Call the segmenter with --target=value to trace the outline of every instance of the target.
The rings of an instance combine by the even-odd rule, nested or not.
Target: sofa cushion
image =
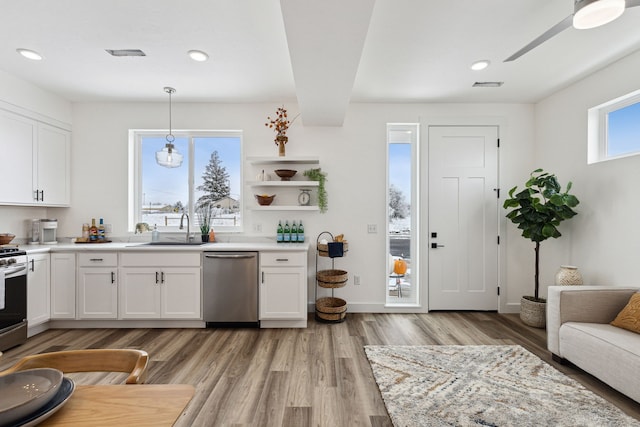
[[[611,323],[611,325],[631,331],[640,334],[640,293],[636,293],[632,295],[627,304],[620,312],[617,316]]]
[[[561,354],[560,355],[585,371],[597,377],[614,388],[635,400],[640,402],[640,373],[640,337],[634,333],[608,324],[567,322],[560,327],[559,334]]]

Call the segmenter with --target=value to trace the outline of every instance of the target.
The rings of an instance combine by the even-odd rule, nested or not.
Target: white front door
[[[428,204],[428,233],[422,243],[428,252],[428,310],[498,310],[497,288],[498,284],[498,201],[497,197],[498,147],[498,128],[494,126],[430,126],[428,136]]]

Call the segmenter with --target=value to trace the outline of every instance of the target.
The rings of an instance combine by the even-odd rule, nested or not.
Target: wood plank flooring
[[[50,330],[31,338],[23,345],[7,351],[0,358],[0,370],[9,367],[23,355],[68,349],[131,347],[146,350],[151,358],[147,383],[187,383],[196,386],[196,394],[176,424],[181,427],[192,426],[350,426],[392,426],[363,350],[364,345],[520,344],[550,364],[616,405],[640,421],[640,405],[573,366],[560,365],[552,361],[546,347],[546,331],[523,326],[516,315],[467,312],[437,312],[426,314],[349,314],[346,322],[338,324],[318,323],[311,318],[307,329],[96,329]],[[70,374],[78,383],[87,384],[121,383],[126,378],[123,373]]]

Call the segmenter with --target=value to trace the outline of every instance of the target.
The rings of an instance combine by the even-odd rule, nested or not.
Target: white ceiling
[[[640,48],[640,7],[628,9],[620,19],[602,27],[590,30],[568,29],[517,60],[506,64],[503,60],[572,12],[572,0],[183,0],[2,0],[0,7],[0,69],[75,102],[110,101],[167,101],[164,85],[176,88],[173,102],[249,102],[298,103],[305,125],[341,125],[348,102],[534,102]],[[143,49],[147,57],[116,58],[107,54],[104,49]],[[21,47],[38,51],[46,58],[38,62],[27,60],[15,52]],[[204,50],[212,57],[204,63],[191,62],[186,53],[191,49]],[[492,66],[477,73],[468,69],[472,62],[489,58]],[[505,81],[501,88],[471,88],[474,81]]]

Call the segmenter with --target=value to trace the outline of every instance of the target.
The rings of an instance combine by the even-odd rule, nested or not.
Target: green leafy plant
[[[304,171],[303,175],[307,177],[312,181],[319,181],[318,192],[318,205],[321,213],[325,213],[327,210],[327,194],[325,189],[326,173],[322,172],[321,168],[315,168]]]
[[[213,213],[213,208],[211,204],[207,203],[198,206],[196,212],[198,219],[199,223],[199,227],[202,235],[208,234],[210,230],[211,220]]]
[[[573,209],[579,204],[579,200],[573,195],[569,194],[573,184],[569,181],[564,193],[555,175],[547,173],[540,169],[536,169],[530,174],[530,178],[525,184],[525,188],[516,194],[517,186],[512,188],[509,192],[509,199],[505,200],[503,207],[507,209],[513,209],[505,215],[522,231],[522,236],[535,243],[535,292],[533,300],[539,302],[546,301],[539,298],[539,256],[540,242],[552,237],[557,239],[561,234],[557,228],[562,221],[571,218],[578,214]]]

